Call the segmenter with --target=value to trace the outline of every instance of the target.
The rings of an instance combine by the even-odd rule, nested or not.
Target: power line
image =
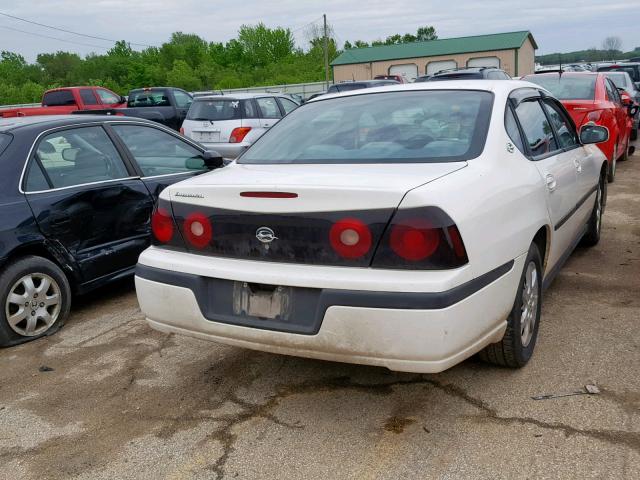
[[[111,39],[103,37],[96,36],[80,33],[56,27],[25,19],[23,18],[12,15],[6,13],[0,12],[0,15],[28,23],[51,29],[84,37],[107,41],[116,43],[118,40]],[[143,44],[139,43],[127,42],[131,45],[141,46],[148,47],[152,47],[152,45]]]
[[[324,18],[321,16],[316,19],[306,24],[296,28],[295,29],[291,29],[291,33],[294,33],[307,27],[308,26],[313,24]]]
[[[40,37],[55,40],[62,42],[79,45],[102,49],[109,50],[109,48],[103,46],[83,43],[74,41],[67,40],[59,38],[27,31],[22,30],[11,27],[0,25],[0,28],[18,32],[26,34]]]

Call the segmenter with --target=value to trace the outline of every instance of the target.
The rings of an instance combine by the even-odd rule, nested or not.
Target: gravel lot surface
[[[610,186],[601,242],[595,249],[577,249],[546,294],[536,354],[527,367],[517,371],[491,367],[473,359],[439,375],[396,374],[387,370],[265,354],[157,332],[147,326],[138,308],[132,280],[96,292],[75,302],[69,322],[57,335],[13,348],[0,350],[0,479],[276,479],[519,478],[554,479],[589,478],[640,479],[640,155],[635,156],[618,166],[616,182]],[[578,390],[588,383],[597,385],[602,393],[536,401],[530,396]]]

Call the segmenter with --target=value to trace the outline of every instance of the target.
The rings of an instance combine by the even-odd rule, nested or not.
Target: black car
[[[427,81],[460,80],[484,79],[493,80],[510,80],[511,78],[505,71],[494,67],[469,67],[467,68],[463,68],[447,70],[438,72],[431,76]]]
[[[327,92],[329,94],[338,93],[355,90],[366,88],[371,88],[392,85],[399,85],[400,82],[393,80],[366,80],[362,81],[344,82],[336,84],[330,86]]]
[[[158,123],[126,117],[86,116],[68,115],[23,117],[0,120],[0,273],[0,346],[14,345],[56,331],[64,322],[69,313],[72,295],[81,294],[114,280],[133,274],[138,255],[150,242],[150,214],[160,192],[168,185],[222,165],[221,157]]]

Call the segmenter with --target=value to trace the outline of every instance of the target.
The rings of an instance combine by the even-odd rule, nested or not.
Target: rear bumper
[[[381,366],[394,370],[426,373],[445,370],[502,338],[525,258],[520,257],[483,276],[447,289],[428,291],[410,291],[354,290],[322,288],[311,329],[306,332],[294,332],[275,329],[262,319],[250,318],[243,325],[238,319],[216,318],[207,306],[207,298],[212,293],[207,284],[217,276],[204,276],[194,273],[179,272],[180,266],[174,263],[172,270],[149,267],[153,260],[145,262],[146,251],[142,256],[136,272],[136,288],[141,308],[153,328],[163,331],[179,333],[231,345],[276,353],[335,361]],[[282,269],[282,264],[266,265],[262,262],[243,262],[261,265],[260,269]],[[212,270],[221,259],[198,257],[201,264],[211,262]],[[371,277],[394,274],[365,268]],[[295,287],[296,279],[290,277],[288,284]],[[378,278],[378,284],[384,287],[385,279]],[[244,281],[261,281],[247,276]],[[335,270],[350,270],[341,268],[331,267]],[[318,267],[317,274],[325,269]],[[223,267],[218,273],[224,275]]]

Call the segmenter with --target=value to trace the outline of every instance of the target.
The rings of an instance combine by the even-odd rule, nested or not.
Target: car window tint
[[[105,104],[117,104],[121,102],[121,98],[113,93],[103,89],[97,89],[98,96],[100,97],[102,102]]]
[[[246,119],[252,118],[256,118],[260,117],[258,116],[254,102],[250,99],[246,99],[248,100],[243,100],[241,101],[241,105],[243,109],[243,117]]]
[[[67,106],[76,104],[73,94],[70,90],[55,90],[44,93],[42,102],[43,106]]]
[[[477,157],[484,147],[493,97],[492,93],[481,91],[428,90],[424,91],[397,91],[364,95],[344,96],[306,104],[292,112],[280,121],[239,159],[238,163],[327,163],[340,164],[363,163],[405,163],[462,161]]]
[[[543,103],[545,109],[551,122],[557,133],[557,138],[561,148],[569,148],[577,146],[579,143],[577,134],[574,129],[573,126],[559,107],[550,101],[546,100]]]
[[[540,104],[536,99],[532,101],[524,101],[517,106],[516,113],[521,125],[530,150],[534,157],[538,156],[545,155],[558,149],[552,128]]]
[[[173,93],[176,103],[177,108],[189,108],[189,107],[193,101],[192,97],[186,93],[179,90],[174,90]]]
[[[525,153],[524,145],[522,139],[521,135],[514,116],[510,108],[508,108],[505,117],[505,126],[507,133],[514,144],[522,153]]]
[[[285,115],[296,109],[299,106],[294,102],[292,101],[282,97],[279,98],[279,99],[282,106],[285,111]]]
[[[80,91],[80,95],[85,105],[96,105],[99,103],[98,102],[92,90],[90,89],[81,89]]]
[[[57,188],[129,177],[128,172],[118,152],[102,127],[85,127],[60,131],[47,135],[38,143],[35,154],[46,172],[53,188]],[[42,183],[36,177],[27,180],[27,185]],[[37,169],[31,167],[30,172],[37,176]]]
[[[113,130],[119,135],[133,156],[145,176],[152,176],[205,170],[205,165],[199,150],[177,137],[156,128],[139,125],[121,125],[112,125]]]
[[[280,118],[282,116],[276,101],[274,97],[264,97],[256,99],[262,118]]]
[[[29,192],[46,190],[51,188],[47,180],[44,175],[40,166],[36,161],[32,161],[29,166],[26,180],[25,191]]]
[[[170,102],[164,91],[157,91],[143,90],[145,91],[132,92],[129,97],[128,102],[128,107],[162,106],[171,106]]]

